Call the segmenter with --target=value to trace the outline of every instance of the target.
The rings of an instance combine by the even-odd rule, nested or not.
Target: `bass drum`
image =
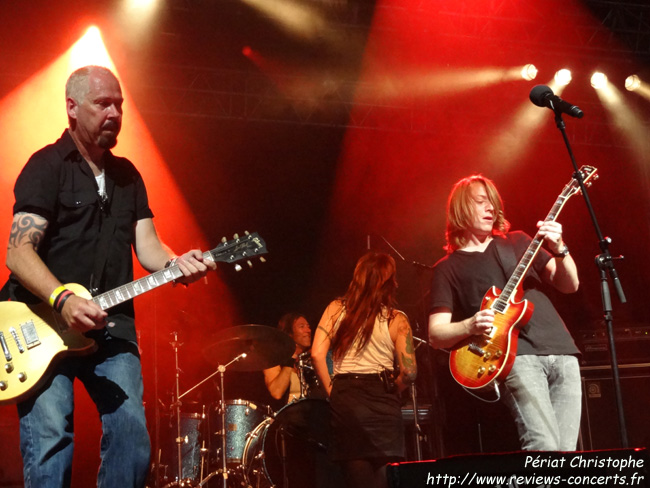
[[[306,398],[289,404],[278,411],[275,417],[267,419],[255,428],[248,438],[243,455],[243,474],[247,485],[262,488],[278,487],[297,488],[307,487],[320,488],[338,488],[345,484],[339,467],[328,459],[329,431],[329,420],[330,412],[328,400]]]

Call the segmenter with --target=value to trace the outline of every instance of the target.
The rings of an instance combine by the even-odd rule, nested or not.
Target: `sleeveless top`
[[[390,336],[387,318],[383,312],[377,315],[372,335],[363,350],[358,351],[358,338],[352,345],[343,357],[339,359],[334,359],[334,364],[333,371],[335,375],[347,373],[366,374],[377,373],[384,369],[394,370],[394,354],[395,346]],[[335,333],[342,319],[346,315],[344,310],[333,328],[332,333]],[[401,311],[395,310],[395,312],[404,315]]]

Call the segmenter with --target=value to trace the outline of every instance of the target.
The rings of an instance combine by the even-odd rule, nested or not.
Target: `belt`
[[[369,373],[365,374],[357,373],[344,373],[340,374],[337,374],[334,376],[334,380],[343,379],[366,380],[376,380],[380,379],[379,373]]]

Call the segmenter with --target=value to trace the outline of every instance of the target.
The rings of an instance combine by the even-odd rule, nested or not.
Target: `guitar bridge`
[[[9,362],[13,359],[10,352],[6,341],[3,332],[0,332],[0,344],[2,348],[6,361]]]
[[[468,350],[473,353],[481,357],[483,357],[486,353],[486,351],[479,346],[473,343],[469,343]]]

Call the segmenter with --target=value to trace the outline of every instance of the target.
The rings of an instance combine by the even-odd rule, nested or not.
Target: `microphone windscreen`
[[[536,85],[531,91],[529,97],[532,103],[540,107],[544,107],[546,98],[550,95],[552,96],[554,94],[551,88],[545,85]]]

